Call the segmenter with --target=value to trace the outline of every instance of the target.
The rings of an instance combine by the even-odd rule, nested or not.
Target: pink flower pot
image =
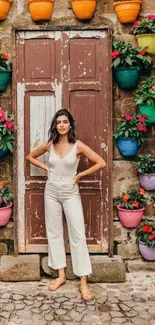
[[[150,246],[149,246],[142,242],[139,242],[139,250],[144,259],[150,261],[154,261],[155,259],[155,249],[154,249]]]
[[[124,227],[129,228],[134,228],[138,227],[140,223],[143,216],[144,208],[144,207],[138,210],[130,210],[124,209],[118,206],[117,208],[118,210],[118,215],[121,222]]]
[[[7,224],[11,216],[12,212],[12,207],[11,209],[12,203],[11,201],[6,207],[4,207],[0,208],[0,226],[3,226]]]

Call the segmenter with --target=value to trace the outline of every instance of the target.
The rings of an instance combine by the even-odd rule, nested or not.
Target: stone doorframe
[[[12,88],[12,110],[15,117],[15,121],[17,124],[17,70],[16,47],[16,33],[20,31],[68,31],[73,30],[77,31],[90,30],[102,30],[107,32],[109,37],[108,43],[109,49],[109,54],[112,46],[112,36],[111,29],[106,26],[93,26],[79,27],[73,26],[55,27],[49,26],[45,28],[41,26],[35,26],[31,28],[20,28],[20,27],[12,29],[12,61],[13,65]],[[110,168],[111,172],[109,175],[109,191],[111,194],[111,200],[109,204],[109,256],[113,256],[113,209],[112,194],[113,190],[112,185],[112,169],[113,171],[112,162],[112,147],[113,149],[112,142],[112,128],[113,130],[112,123],[112,97],[109,101],[109,107],[108,126],[109,132],[111,136],[108,140],[109,153],[110,163]],[[17,149],[17,145],[21,145],[16,139],[14,146],[13,163],[13,182],[14,204],[13,214],[14,216],[14,254],[16,257],[19,253],[18,248],[18,199],[17,201],[18,195],[18,181],[19,177],[18,164]],[[107,90],[112,94],[112,82],[111,73],[108,74],[109,83],[107,86]],[[109,62],[110,65],[110,59]]]

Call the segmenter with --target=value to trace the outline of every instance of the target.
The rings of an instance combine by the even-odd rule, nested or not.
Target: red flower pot
[[[12,203],[11,201],[6,207],[4,207],[0,208],[0,226],[3,226],[7,224],[11,216],[12,212],[12,207],[11,209]]]
[[[118,210],[118,215],[121,222],[124,227],[129,228],[134,228],[138,227],[140,223],[143,216],[144,208],[144,207],[138,210],[130,210],[124,209],[118,206],[117,208]]]

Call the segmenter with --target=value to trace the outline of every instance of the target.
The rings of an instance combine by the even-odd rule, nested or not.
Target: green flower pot
[[[0,91],[5,91],[6,88],[10,78],[11,72],[11,70],[0,70]]]
[[[114,76],[117,83],[120,88],[124,90],[128,89],[128,90],[136,88],[140,78],[141,71],[139,67],[116,67],[118,68],[114,68]]]
[[[147,114],[148,116],[148,122],[151,123],[155,123],[155,105],[150,105],[144,104],[142,105],[143,104],[139,105],[139,110],[140,114]]]

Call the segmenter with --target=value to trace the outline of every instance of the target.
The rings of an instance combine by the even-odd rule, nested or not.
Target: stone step
[[[138,259],[134,260],[130,261],[130,260],[125,262],[126,264],[127,269],[129,273],[134,272],[144,271],[147,272],[155,272],[155,265],[154,261],[150,262],[152,261],[145,261],[142,259]]]
[[[99,255],[91,255],[90,258],[91,258],[93,273],[88,280],[90,282],[111,282],[109,283],[118,282],[124,282],[125,280],[125,265],[123,262],[122,258],[119,256],[114,256],[111,258],[107,256]],[[52,276],[52,277],[56,277],[57,275],[57,271],[52,270],[48,265],[48,257],[43,257],[41,262],[42,268],[44,272],[45,273]],[[74,274],[72,268],[71,260],[71,256],[67,254],[67,261],[66,276],[68,280],[73,280],[77,278]]]

